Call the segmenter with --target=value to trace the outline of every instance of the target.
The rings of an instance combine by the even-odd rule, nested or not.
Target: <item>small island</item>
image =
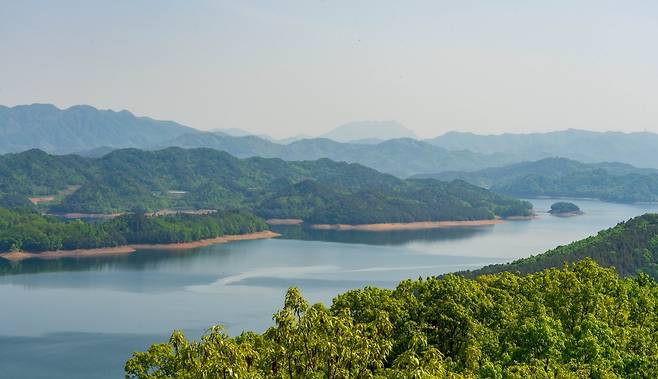
[[[551,208],[548,212],[552,215],[560,217],[569,217],[581,215],[584,213],[576,204],[569,202],[557,202],[553,204],[552,203]]]

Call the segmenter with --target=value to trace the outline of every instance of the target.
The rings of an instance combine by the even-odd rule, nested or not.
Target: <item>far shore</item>
[[[355,225],[345,224],[314,224],[309,227],[319,230],[358,231],[381,232],[400,230],[415,230],[426,229],[482,226],[500,224],[506,221],[502,219],[496,218],[497,219],[477,220],[455,221],[428,221],[420,222],[398,223],[359,224]]]
[[[183,250],[207,246],[215,244],[225,243],[237,241],[263,239],[278,237],[280,235],[268,230],[264,231],[237,235],[229,235],[208,239],[184,243],[160,244],[137,244],[113,247],[86,249],[47,251],[35,253],[20,251],[4,253],[0,254],[0,257],[15,262],[31,258],[48,259],[71,258],[98,257],[103,256],[131,254],[138,250]]]

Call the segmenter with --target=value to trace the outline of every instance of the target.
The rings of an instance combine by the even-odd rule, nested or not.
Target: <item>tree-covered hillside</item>
[[[419,177],[427,177],[443,180],[461,179],[478,186],[482,186],[498,193],[521,197],[536,197],[540,196],[557,197],[573,197],[594,198],[606,201],[621,202],[649,202],[658,201],[658,171],[651,169],[644,169],[618,163],[600,163],[586,164],[562,158],[549,158],[538,161],[520,163],[502,167],[490,168],[472,172],[446,172],[428,175],[419,175]]]
[[[218,150],[169,148],[161,151],[146,151],[134,149],[117,150],[100,158],[83,158],[75,156],[54,156],[35,150],[0,157],[0,168],[8,174],[0,182],[0,193],[27,196],[41,196],[59,194],[57,199],[45,206],[54,212],[111,213],[130,211],[137,206],[152,210],[167,208],[206,209],[245,209],[263,217],[280,218],[300,218],[319,223],[360,223],[488,219],[497,217],[530,215],[531,204],[492,193],[460,181],[445,183],[434,180],[402,180],[357,164],[340,163],[325,159],[313,161],[287,162],[280,159],[251,158],[239,159]],[[69,194],[60,192],[68,188],[76,188]]]
[[[181,331],[174,332],[169,342],[151,346],[147,352],[136,352],[124,367],[129,378],[475,378],[658,378],[658,285],[644,274],[634,278],[620,279],[613,270],[599,267],[592,260],[585,260],[568,269],[550,269],[526,276],[505,273],[481,276],[475,280],[453,275],[441,279],[435,278],[403,281],[393,290],[369,287],[337,295],[329,309],[321,304],[310,305],[295,288],[288,291],[283,308],[273,315],[274,325],[261,334],[246,332],[234,338],[228,337],[221,327],[214,327],[198,342],[187,341]]]
[[[601,231],[596,235],[564,246],[560,246],[547,252],[534,256],[517,260],[507,264],[490,265],[478,270],[464,273],[470,277],[482,274],[496,273],[506,271],[517,272],[525,274],[548,268],[562,267],[566,263],[572,263],[585,258],[591,258],[604,267],[614,267],[621,276],[636,275],[641,272],[658,279],[658,214],[646,214],[621,223],[609,229]]]

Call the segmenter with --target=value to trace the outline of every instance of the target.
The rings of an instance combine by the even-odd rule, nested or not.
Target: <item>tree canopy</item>
[[[532,212],[532,204],[490,192],[458,180],[448,183],[432,180],[403,180],[360,165],[321,159],[314,161],[286,162],[279,159],[252,158],[239,159],[218,150],[170,148],[158,151],[127,149],[114,151],[100,158],[50,155],[38,150],[0,156],[0,194],[27,197],[54,195],[54,201],[39,208],[57,213],[112,213],[129,211],[137,206],[150,210],[169,209],[242,209],[267,218],[301,218],[316,223],[364,223],[487,219],[495,217],[526,216]]]
[[[264,230],[268,228],[263,220],[251,214],[239,211],[222,211],[204,215],[174,214],[164,216],[148,217],[143,213],[139,212],[123,215],[105,222],[87,222],[80,220],[69,221],[50,216],[44,216],[35,212],[15,211],[0,208],[0,252],[17,251],[39,252],[55,250],[70,250],[119,246],[129,244],[172,243],[189,242],[232,234],[242,234]]]
[[[551,214],[559,215],[562,214],[575,214],[582,213],[581,209],[575,204],[571,202],[556,202],[551,205],[549,212]]]
[[[562,267],[565,263],[570,264],[584,258],[591,258],[604,267],[614,267],[621,276],[635,275],[645,273],[658,280],[658,214],[645,214],[620,223],[613,227],[599,232],[595,235],[563,246],[559,246],[544,253],[517,260],[510,263],[490,265],[478,270],[463,272],[462,274],[473,277],[483,274],[496,273],[506,271],[517,272],[523,274],[534,272],[547,268]]]
[[[125,365],[127,378],[456,378],[487,378],[649,378],[658,376],[658,285],[646,275],[622,279],[611,269],[600,267],[590,258],[563,269],[548,269],[525,276],[501,273],[470,279],[457,275],[405,281],[392,290],[369,287],[344,293],[336,297],[329,309],[321,304],[309,305],[296,288],[288,290],[282,309],[273,315],[274,325],[263,333],[245,332],[233,339],[220,327],[213,327],[198,341],[188,341],[180,331],[173,332],[169,342],[152,345],[146,352],[136,352]]]

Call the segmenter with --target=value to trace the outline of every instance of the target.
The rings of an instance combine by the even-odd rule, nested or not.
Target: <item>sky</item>
[[[82,104],[174,121],[200,129],[239,128],[280,138],[299,134],[318,135],[342,123],[360,120],[396,120],[423,137],[433,137],[452,130],[486,133],[551,131],[569,128],[628,131],[658,131],[658,1],[488,1],[335,1],[327,0],[227,1],[167,0],[59,1],[0,0],[0,104],[8,106],[36,103],[52,103],[60,107]]]

